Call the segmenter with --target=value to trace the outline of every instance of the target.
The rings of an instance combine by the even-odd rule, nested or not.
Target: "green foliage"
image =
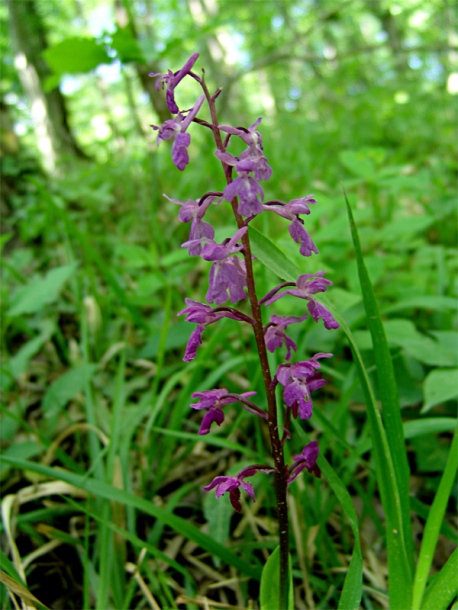
[[[203,441],[198,432],[201,416],[189,409],[193,392],[219,386],[237,392],[255,389],[257,404],[264,407],[259,373],[248,333],[230,319],[206,329],[198,360],[185,366],[181,359],[192,326],[176,317],[185,297],[204,301],[209,267],[178,247],[190,234],[162,193],[185,201],[224,184],[207,131],[191,127],[193,164],[181,174],[172,167],[168,142],[157,148],[149,125],[160,122],[140,79],[142,72],[176,69],[192,52],[200,51],[210,89],[220,86],[221,122],[248,126],[261,114],[265,153],[275,172],[264,190],[286,201],[313,191],[319,203],[304,221],[321,254],[304,260],[290,239],[285,220],[262,214],[250,227],[260,297],[277,282],[322,269],[334,283],[327,303],[341,322],[341,330],[331,333],[309,320],[294,332],[300,358],[323,350],[335,355],[323,369],[328,385],[316,394],[314,418],[296,430],[290,450],[296,453],[311,439],[319,439],[322,480],[302,476],[291,487],[291,567],[296,607],[395,608],[388,596],[403,600],[412,582],[416,607],[446,609],[455,599],[456,546],[453,431],[456,427],[456,253],[455,98],[447,91],[452,46],[446,46],[447,10],[439,3],[315,3],[312,11],[307,3],[240,3],[223,0],[201,17],[183,0],[123,3],[135,28],[115,22],[103,1],[51,3],[35,0],[50,44],[43,56],[52,72],[48,86],[59,84],[66,97],[72,134],[93,158],[91,163],[62,158],[55,176],[46,176],[39,167],[36,136],[9,44],[6,9],[0,6],[1,95],[21,150],[3,149],[13,138],[7,128],[1,132],[2,246],[1,478],[5,495],[14,497],[14,519],[3,518],[2,535],[13,527],[17,554],[0,556],[3,571],[18,581],[23,562],[28,589],[51,608],[60,594],[66,607],[144,607],[150,593],[159,608],[197,608],[204,596],[227,605],[256,607],[263,565],[262,591],[274,587],[277,570],[266,576],[275,558],[275,508],[269,484],[263,479],[240,519],[225,500],[200,491],[214,476],[237,468],[240,461],[265,462],[266,438],[253,418],[229,404],[224,425]],[[345,184],[361,241],[355,253],[340,184]],[[285,298],[271,312],[299,316],[298,304]],[[196,92],[191,78],[180,94],[180,104],[191,108]],[[412,557],[406,520],[408,500],[416,539]],[[229,218],[216,219],[217,239],[228,237]],[[403,461],[407,454],[412,477],[408,494]],[[64,594],[62,584],[72,581],[76,588]],[[361,286],[356,263],[366,267]],[[281,362],[282,354],[271,355],[272,368]],[[2,590],[2,607],[14,607]],[[387,527],[403,533],[400,543]],[[59,579],[42,587],[53,572]],[[382,322],[387,341],[378,333]]]
[[[270,610],[278,606],[279,594],[279,566],[280,550],[277,546],[264,566],[261,579],[260,594],[260,606],[261,610]],[[288,591],[288,608],[285,610],[294,610],[294,599],[293,586],[291,574],[291,560],[289,556],[290,583]]]

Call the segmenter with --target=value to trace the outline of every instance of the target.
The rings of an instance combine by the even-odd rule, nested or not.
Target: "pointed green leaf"
[[[260,604],[261,610],[274,610],[279,608],[279,601],[280,589],[279,585],[280,555],[280,549],[278,545],[270,556],[264,567],[262,572],[260,592]],[[288,608],[284,610],[294,610],[294,596],[292,578],[291,559],[289,556],[289,585]]]
[[[458,395],[458,369],[435,369],[428,374],[423,384],[423,389],[425,401],[420,413],[425,413],[434,406],[443,402],[456,398]]]
[[[410,517],[409,492],[409,471],[395,375],[388,343],[369,275],[365,266],[357,229],[346,193],[345,198],[357,263],[359,276],[368,325],[372,339],[382,410],[383,423],[386,428],[386,437],[388,445],[385,450],[392,461],[395,473],[394,489],[387,490],[392,498],[394,493],[400,502],[401,520],[397,527],[393,525],[393,532],[387,531],[391,608],[409,608],[411,601],[411,596],[413,561],[413,542]],[[390,554],[390,547],[395,552]]]
[[[76,265],[72,264],[51,269],[44,278],[36,278],[30,281],[27,285],[19,287],[15,292],[11,300],[12,302],[7,314],[11,316],[16,316],[28,313],[34,313],[41,310],[44,306],[49,304],[56,300],[65,284],[74,273],[76,269]]]

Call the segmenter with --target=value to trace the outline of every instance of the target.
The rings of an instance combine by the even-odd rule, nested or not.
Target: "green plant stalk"
[[[458,428],[457,428],[449,451],[448,460],[426,522],[415,575],[413,593],[412,610],[422,610],[422,601],[438,538],[441,526],[446,509],[448,500],[455,480],[458,469]],[[453,579],[457,582],[456,572]]]

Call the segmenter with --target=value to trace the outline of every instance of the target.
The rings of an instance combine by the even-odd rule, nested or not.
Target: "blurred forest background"
[[[189,413],[190,393],[216,385],[245,389],[242,373],[253,379],[249,340],[229,323],[208,331],[207,345],[194,364],[185,366],[181,356],[192,328],[175,317],[186,297],[204,301],[208,268],[179,248],[189,233],[162,193],[183,201],[224,186],[208,133],[192,125],[191,164],[182,174],[173,167],[168,142],[157,148],[152,124],[159,125],[170,115],[149,73],[178,69],[197,50],[211,90],[222,86],[219,108],[220,123],[249,126],[261,115],[265,154],[274,171],[265,195],[285,200],[314,193],[318,201],[306,225],[320,252],[319,258],[302,260],[281,223],[259,219],[259,226],[305,273],[323,269],[335,285],[328,295],[350,325],[369,366],[373,363],[342,192],[343,184],[356,213],[365,258],[386,323],[405,420],[416,425],[432,414],[435,424],[420,433],[411,425],[409,447],[419,531],[444,465],[456,414],[456,257],[458,41],[455,1],[437,0],[8,0],[0,5],[1,41],[0,124],[2,287],[2,449],[5,455],[92,476],[176,512],[203,530],[217,508],[204,502],[200,487],[233,462],[225,436],[243,452],[261,453],[262,436],[243,415],[233,415],[232,425],[216,433],[220,441],[205,449],[196,434],[201,417]],[[179,607],[178,596],[203,594],[237,606],[257,589],[208,589],[218,569],[226,580],[232,575],[217,562],[201,561],[176,532],[131,506],[123,513],[104,498],[63,499],[74,492],[50,487],[42,498],[23,492],[40,479],[24,469],[3,466],[2,484],[17,506],[14,566],[38,598],[52,608],[143,607],[149,599],[133,574],[136,565],[162,608]],[[356,476],[362,464],[348,459],[335,434],[363,452],[370,446],[360,391],[343,334],[310,324],[297,333],[298,354],[332,351],[336,357],[324,368],[332,381],[318,406],[312,432],[361,505],[366,549],[373,551],[367,567],[364,608],[387,607],[384,586],[383,528],[376,507],[364,504],[376,495],[373,473]],[[297,588],[298,607],[335,607],[350,542],[336,500],[313,484],[296,498],[310,506],[306,521],[297,520],[308,549],[303,557],[297,541],[299,569],[308,571]],[[137,562],[143,539],[189,568],[188,578],[168,566],[170,577],[147,561]],[[456,536],[451,509],[448,527],[435,564],[442,565]],[[190,78],[180,90],[180,107],[191,107],[199,91]],[[4,512],[3,532],[10,544],[14,509]],[[238,521],[232,521],[231,536],[245,541],[251,538]],[[232,219],[219,218],[219,232],[224,239]],[[118,525],[115,534],[98,515]],[[223,528],[218,539],[226,544],[230,533]]]

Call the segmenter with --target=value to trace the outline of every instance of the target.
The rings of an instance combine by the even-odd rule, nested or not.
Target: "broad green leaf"
[[[260,604],[261,610],[276,610],[280,607],[279,600],[280,593],[279,580],[279,573],[280,567],[279,563],[280,557],[280,547],[278,546],[271,554],[263,569],[262,573],[260,591]],[[288,608],[284,610],[294,610],[294,597],[291,564],[291,559],[289,556],[289,579],[288,602]]]
[[[435,418],[429,418],[417,419],[404,423],[404,434],[406,439],[413,438],[427,434],[431,434],[449,431],[455,429],[458,422],[456,418],[444,417],[439,417]]]
[[[434,311],[439,311],[456,310],[456,301],[453,297],[437,296],[432,296],[427,295],[423,296],[413,297],[402,300],[393,305],[383,308],[383,313],[390,313],[406,309],[430,309]]]
[[[39,454],[42,450],[42,446],[34,441],[25,441],[23,442],[17,442],[11,445],[4,451],[4,455],[10,456],[23,459],[27,459],[35,456]],[[3,478],[4,475],[4,470],[5,466],[2,465],[0,468],[0,473]]]
[[[77,393],[83,390],[94,374],[97,368],[97,364],[81,364],[65,373],[49,386],[45,393],[42,404],[46,417],[54,417],[59,410],[65,406],[68,401],[75,397]]]
[[[136,39],[133,35],[130,27],[127,26],[123,28],[118,27],[112,35],[111,33],[111,40],[110,47],[116,51],[119,60],[123,63],[135,62],[138,63],[145,63],[145,59],[143,54]]]
[[[384,326],[388,342],[392,345],[400,347],[411,357],[425,364],[440,366],[456,366],[457,362],[457,354],[456,349],[451,348],[444,338],[441,342],[434,338],[428,337],[419,332],[411,320],[403,319],[392,319],[384,322]],[[355,337],[361,350],[362,349],[372,349],[372,344],[369,331],[355,331]]]
[[[378,233],[380,242],[404,240],[405,244],[418,233],[422,232],[435,222],[435,217],[423,215],[421,216],[411,216],[397,219],[385,225]]]
[[[289,281],[296,282],[301,272],[294,263],[290,261],[280,249],[271,241],[256,229],[249,226],[249,234],[252,252],[259,261],[276,274],[280,278]]]
[[[458,397],[458,369],[435,369],[428,374],[423,384],[423,390],[425,401],[421,413],[429,411],[433,406]]]
[[[207,493],[204,498],[203,505],[204,516],[208,524],[208,530],[211,534],[214,540],[223,545],[227,544],[229,537],[231,520],[234,510],[227,498],[216,498],[215,493]],[[221,564],[219,557],[214,557],[215,566],[219,568]]]
[[[65,284],[74,273],[76,269],[76,264],[72,264],[51,269],[44,278],[38,278],[34,279],[26,285],[18,288],[15,292],[11,300],[12,302],[7,314],[11,316],[16,316],[28,313],[34,313],[40,311],[44,306],[49,304],[56,300]]]
[[[404,433],[404,439],[414,439],[421,436],[428,435],[432,435],[438,433],[450,431],[456,428],[458,421],[456,418],[444,417],[434,417],[430,418],[416,419],[403,423]],[[369,438],[362,442],[358,446],[358,453],[361,455],[370,450],[372,446],[372,440]]]
[[[154,269],[157,264],[157,257],[144,247],[133,244],[120,244],[116,246],[116,254],[126,260],[123,264],[127,267],[132,268],[149,267]]]
[[[22,470],[35,472],[49,478],[65,481],[96,496],[134,508],[162,521],[176,532],[193,541],[209,553],[217,555],[226,563],[236,568],[240,573],[258,580],[261,576],[259,569],[240,558],[231,551],[218,543],[186,520],[157,506],[148,500],[110,485],[101,480],[75,474],[66,470],[44,466],[40,464],[2,455],[0,461],[8,465]]]
[[[113,61],[108,55],[104,47],[93,38],[74,37],[70,37],[46,49],[43,53],[45,59],[54,72],[61,74],[66,74],[85,73],[95,69],[101,64],[109,64]]]
[[[54,331],[55,326],[53,322],[45,320],[42,326],[42,331],[40,335],[32,339],[22,346],[14,356],[10,358],[9,363],[11,374],[15,379],[25,371],[31,358],[38,352]]]
[[[376,170],[372,161],[368,158],[366,149],[359,151],[340,151],[339,156],[340,160],[344,166],[348,169],[355,175],[364,179],[372,179]]]

